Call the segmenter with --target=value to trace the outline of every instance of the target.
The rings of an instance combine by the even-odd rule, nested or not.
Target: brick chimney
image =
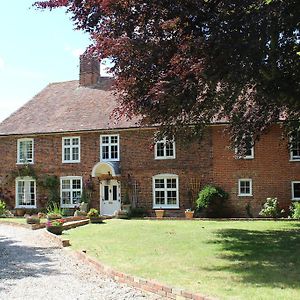
[[[80,56],[80,65],[79,84],[82,86],[87,86],[85,87],[96,85],[98,82],[100,78],[100,63],[96,57],[94,56],[88,55],[84,55],[84,54]]]

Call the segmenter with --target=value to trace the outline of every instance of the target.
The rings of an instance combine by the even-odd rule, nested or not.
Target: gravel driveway
[[[80,262],[69,256],[61,249],[57,247],[51,242],[44,238],[41,231],[32,231],[27,229],[14,227],[0,224],[0,299],[44,299],[89,299],[133,299],[144,300],[149,299],[153,300],[162,298],[154,295],[144,294],[140,291],[125,285],[119,284],[106,277],[100,275],[94,271],[91,267],[84,265]]]

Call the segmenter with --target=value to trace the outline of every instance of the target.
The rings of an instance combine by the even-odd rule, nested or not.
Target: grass
[[[15,217],[11,218],[0,218],[0,223],[3,222],[11,222],[23,224],[27,224],[26,219],[27,218],[21,217]],[[44,218],[40,219],[41,224],[42,223],[44,223],[48,220],[45,218]]]
[[[73,248],[79,250],[85,249],[89,255],[123,272],[158,281],[173,286],[200,293],[225,299],[300,299],[300,222],[292,222],[258,221],[253,222],[237,221],[161,221],[139,220],[109,220],[103,225],[89,225],[71,230],[65,233],[70,239]]]
[[[13,222],[22,224],[26,224],[26,218],[20,217],[18,218],[0,218],[0,222]]]

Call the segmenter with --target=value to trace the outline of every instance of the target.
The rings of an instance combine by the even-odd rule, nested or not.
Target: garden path
[[[103,299],[107,300],[130,299],[142,300],[149,299],[160,299],[160,297],[153,295],[145,294],[140,291],[122,284],[117,283],[110,279],[97,273],[90,267],[85,265],[66,254],[66,252],[56,246],[50,241],[43,236],[41,230],[33,231],[23,228],[0,224],[0,299],[20,299],[24,300],[41,299],[45,300],[58,299],[98,300]]]

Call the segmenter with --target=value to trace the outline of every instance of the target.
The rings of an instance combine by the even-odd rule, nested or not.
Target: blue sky
[[[0,35],[1,39],[0,50],[0,122],[7,117],[45,87],[48,83],[78,79],[79,67],[79,56],[90,43],[88,35],[78,31],[74,31],[70,16],[66,15],[63,9],[48,11],[38,11],[30,6],[35,0],[7,1],[2,0],[0,6]]]

